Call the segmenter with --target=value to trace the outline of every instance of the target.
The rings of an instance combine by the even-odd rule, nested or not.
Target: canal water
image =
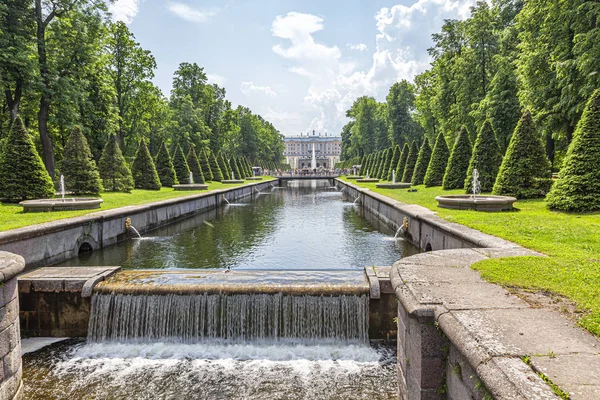
[[[368,296],[349,293],[340,296],[272,293],[227,295],[222,293],[182,294],[149,293],[148,288],[161,279],[153,277],[142,292],[132,294],[130,283],[127,293],[101,293],[94,295],[89,338],[61,342],[23,356],[25,399],[374,399],[391,399],[397,396],[395,353],[393,348],[369,343],[365,332],[368,327]],[[278,270],[273,284],[282,283],[282,270],[292,270],[290,276],[334,276],[337,284],[343,284],[343,275],[358,276],[365,266],[394,264],[401,257],[416,253],[416,249],[402,240],[394,240],[394,230],[346,199],[342,193],[323,182],[292,182],[288,185],[153,231],[147,235],[66,262],[60,265],[119,265],[137,274],[139,269],[163,270],[176,277],[169,285],[176,285],[188,278],[189,272],[204,269],[233,270],[226,276],[267,275],[269,271]]]

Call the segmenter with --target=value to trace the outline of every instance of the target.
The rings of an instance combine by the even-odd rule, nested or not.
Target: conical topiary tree
[[[477,168],[479,176],[480,186],[482,192],[491,192],[502,160],[501,151],[499,146],[490,121],[486,120],[479,132],[476,139],[473,149],[466,178],[464,184],[465,192],[472,193],[472,188],[473,170]]]
[[[94,195],[98,195],[102,188],[100,176],[87,141],[79,126],[75,126],[72,131],[67,141],[64,149],[61,169],[65,182],[65,188],[70,191],[75,195],[87,194]]]
[[[199,153],[197,153],[204,180],[206,182],[212,181],[214,179],[213,178],[209,161],[205,150],[201,149],[200,148]]]
[[[403,175],[401,178],[401,182],[410,183],[413,175],[418,156],[419,150],[417,143],[413,141],[410,147]]]
[[[162,187],[171,187],[175,184],[179,183],[174,167],[171,157],[166,146],[164,142],[162,142],[156,157],[155,165]]]
[[[223,179],[228,180],[232,179],[231,178],[230,172],[228,169],[227,165],[221,152],[217,155],[217,159],[219,167],[223,175]]]
[[[364,164],[361,165],[361,168],[358,174],[366,177],[369,171],[370,167],[371,160],[372,158],[372,154],[369,154],[364,157],[365,159]]]
[[[174,151],[173,158],[173,166],[179,183],[184,184],[191,184],[190,177],[190,169],[188,165],[187,161],[179,144],[177,144]]]
[[[441,186],[445,172],[449,156],[449,150],[444,135],[440,132],[438,135],[427,170],[424,180],[424,184],[428,187],[433,186]]]
[[[378,152],[374,153],[372,169],[370,172],[370,176],[373,178],[377,178],[377,174],[381,161],[381,151],[376,151]]]
[[[411,185],[419,185],[423,184],[424,179],[429,163],[431,156],[432,151],[429,142],[429,138],[425,137],[424,141],[419,151],[419,153],[411,181]]]
[[[400,146],[396,145],[394,148],[392,155],[390,164],[387,173],[387,180],[390,181],[392,180],[392,173],[395,173],[395,171],[399,161],[401,153]],[[396,180],[400,179],[399,178],[396,174]]]
[[[221,170],[219,166],[216,158],[213,152],[209,150],[206,152],[208,152],[207,156],[208,156],[212,174],[213,175],[213,179],[211,180],[219,182],[223,180],[223,176]]]
[[[201,165],[196,152],[193,145],[189,145],[189,150],[187,156],[187,163],[191,173],[192,173],[194,183],[199,184],[205,184],[205,178],[202,170]]]
[[[407,143],[405,143],[400,154],[400,155],[396,168],[395,172],[396,180],[399,181],[402,179],[406,165],[406,161],[407,161],[410,150],[410,149]]]
[[[139,189],[156,190],[160,190],[161,186],[160,180],[154,163],[146,144],[145,140],[141,139],[135,158],[132,164],[132,173],[134,180],[135,188]]]
[[[388,172],[390,167],[391,161],[393,154],[393,148],[389,148],[384,150],[384,160],[382,166],[381,175],[381,179],[386,180],[387,180]]]
[[[245,167],[246,174],[248,174],[245,176],[253,176],[254,174],[251,164],[247,158],[245,157],[243,157],[243,163]]]
[[[134,180],[130,169],[122,153],[115,136],[111,135],[104,147],[99,163],[99,171],[103,186],[105,191],[120,192],[130,192],[134,186]]]
[[[0,199],[9,202],[16,202],[28,199],[52,197],[55,193],[54,185],[38,153],[32,140],[22,122],[21,117],[17,116],[14,121],[3,146],[0,156]]]
[[[363,155],[360,162],[360,167],[357,172],[358,175],[360,175],[363,173],[363,169],[365,168],[367,161],[367,155]]]
[[[383,179],[383,174],[384,166],[386,159],[387,155],[386,150],[381,150],[380,153],[380,158],[378,163],[377,172],[377,176],[375,176],[379,179]]]
[[[443,189],[458,189],[463,188],[472,152],[472,149],[467,128],[463,125],[460,130],[454,145],[452,151],[445,173],[443,180]]]
[[[531,115],[529,111],[525,111],[518,123],[511,138],[492,191],[495,195],[510,195],[521,199],[545,196],[551,186],[551,165],[546,155],[544,146],[538,133]]]
[[[229,163],[232,170],[232,179],[243,180],[244,178],[241,173],[237,162],[235,157],[233,156],[229,159]]]
[[[553,209],[568,211],[593,211],[600,210],[600,91],[596,90],[587,103],[581,119],[578,124],[572,141],[569,147],[558,177],[547,197],[547,206]]]

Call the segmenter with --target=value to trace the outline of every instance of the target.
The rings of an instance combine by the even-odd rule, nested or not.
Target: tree
[[[171,187],[175,184],[179,183],[171,157],[166,146],[164,142],[162,143],[156,157],[156,168],[162,187]]]
[[[401,154],[400,146],[397,144],[394,148],[393,152],[387,173],[386,178],[386,180],[391,181],[392,179],[392,172],[396,173],[395,172],[398,162],[400,158],[400,152]],[[397,179],[401,178],[396,175],[396,179]]]
[[[453,147],[443,179],[443,189],[447,190],[463,188],[472,153],[472,149],[467,128],[463,125],[460,130],[457,138]]]
[[[52,197],[55,193],[53,183],[32,141],[19,116],[14,119],[12,127],[4,144],[0,156],[0,198],[8,202],[16,202],[27,199]]]
[[[413,141],[410,148],[402,177],[400,176],[401,182],[409,183],[413,175],[418,156],[419,150],[417,143]]]
[[[185,157],[181,148],[178,144],[175,148],[174,152],[173,161],[173,165],[178,181],[183,184],[190,183],[188,184],[195,183],[190,181],[190,167],[189,167]]]
[[[232,179],[231,178],[231,173],[225,160],[222,153],[219,153],[217,157],[218,164],[221,171],[223,175],[223,179],[228,180]]]
[[[398,180],[402,179],[406,165],[406,161],[407,161],[410,150],[408,143],[404,143],[404,145],[398,161],[398,164],[396,166],[395,175]]]
[[[388,177],[388,170],[389,172],[392,157],[393,149],[389,148],[390,149],[385,149],[384,154],[384,158],[381,170],[380,171],[380,176],[382,180],[389,180]]]
[[[212,181],[213,177],[211,168],[209,160],[207,156],[206,151],[201,149],[199,155],[199,161],[202,172],[205,182]]]
[[[207,150],[207,157],[209,158],[209,162],[213,178],[211,180],[219,182],[223,180],[223,176],[219,166],[216,158],[213,152],[209,150]]]
[[[368,154],[363,157],[363,161],[361,165],[361,167],[358,174],[366,177],[370,169],[370,165],[372,158],[372,154]]]
[[[104,189],[107,191],[130,192],[134,186],[134,182],[132,174],[120,149],[115,136],[111,135],[106,143],[99,161],[99,170]]]
[[[102,188],[100,177],[97,167],[86,139],[79,126],[75,126],[65,146],[61,171],[64,176],[66,189],[70,190],[73,194],[78,195],[85,194],[98,195]]]
[[[239,167],[235,157],[231,157],[229,160],[230,165],[232,170],[232,179],[244,180],[244,178]]]
[[[442,185],[444,175],[448,161],[449,155],[449,150],[444,135],[440,133],[437,138],[427,170],[424,180],[425,187]]]
[[[139,147],[132,165],[132,173],[134,180],[135,188],[139,189],[156,190],[160,190],[161,184],[155,165],[147,147],[145,140],[141,139],[139,145]]]
[[[479,176],[480,186],[482,192],[490,192],[493,188],[502,158],[493,128],[489,120],[487,120],[480,130],[474,145],[473,150],[464,184],[465,191],[470,194],[472,190],[473,170],[477,168]]]
[[[392,85],[386,98],[387,104],[387,117],[390,129],[391,140],[393,144],[402,146],[404,144],[409,143],[419,138],[420,134],[418,127],[413,118],[413,114],[415,109],[415,90],[414,86],[404,79],[400,82],[397,82]]]
[[[193,146],[189,146],[189,150],[187,156],[187,163],[189,167],[190,171],[193,175],[193,183],[200,184],[204,184],[205,180],[201,165],[196,152]]]
[[[411,181],[411,185],[418,185],[423,184],[424,179],[430,160],[432,151],[430,146],[428,137],[425,137],[424,141],[420,149],[419,153],[413,174]]]
[[[593,211],[600,210],[600,90],[596,90],[589,100],[578,125],[557,180],[546,198],[548,207],[552,209],[567,211]]]

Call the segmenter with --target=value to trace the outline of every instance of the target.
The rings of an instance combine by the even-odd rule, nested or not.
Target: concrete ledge
[[[22,272],[25,266],[25,262],[22,256],[14,254],[8,252],[0,251],[0,284],[8,281]]]

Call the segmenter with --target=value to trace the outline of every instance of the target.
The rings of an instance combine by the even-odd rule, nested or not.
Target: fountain
[[[69,198],[65,198],[65,183],[64,176],[60,175],[60,199],[43,199],[27,200],[19,203],[23,208],[23,212],[37,212],[58,211],[77,210],[96,209],[100,207],[103,200],[99,198],[85,197]]]
[[[402,182],[396,183],[396,179],[395,170],[393,170],[392,173],[392,182],[390,183],[377,183],[376,186],[377,188],[392,189],[407,189],[411,187],[411,183],[406,183]]]
[[[362,176],[358,175],[357,171],[357,167],[355,165],[353,168],[353,175],[346,176],[346,179],[351,180],[364,179],[364,176]]]
[[[205,190],[209,187],[208,186],[207,184],[200,184],[194,183],[193,174],[190,170],[189,180],[189,184],[183,184],[173,185],[174,190],[179,191],[186,191],[201,190]]]
[[[488,211],[508,211],[513,210],[513,203],[517,200],[515,197],[490,195],[480,195],[481,191],[478,170],[474,168],[473,172],[472,187],[472,194],[468,195],[449,195],[437,196],[438,206],[442,208],[465,210]]]
[[[245,180],[241,179],[236,179],[235,176],[234,171],[232,171],[232,178],[227,180],[222,180],[221,183],[226,184],[243,184]]]

